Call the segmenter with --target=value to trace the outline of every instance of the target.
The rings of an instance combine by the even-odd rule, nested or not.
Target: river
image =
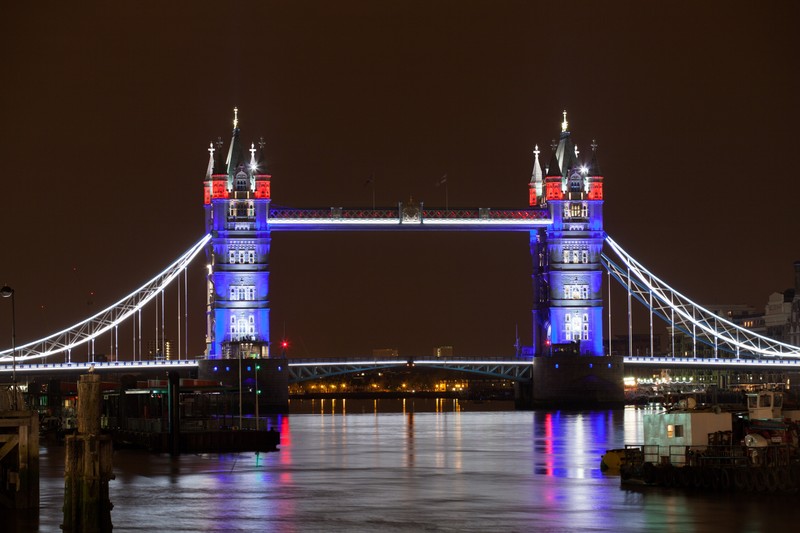
[[[655,488],[624,490],[618,477],[600,472],[600,456],[607,449],[641,441],[641,420],[646,408],[588,411],[514,411],[508,403],[431,400],[318,400],[292,401],[292,414],[271,419],[271,423],[282,432],[280,451],[266,454],[188,455],[175,458],[128,450],[114,452],[115,479],[110,483],[114,531],[181,532],[221,531],[322,532],[466,532],[589,531],[760,532],[792,529],[800,516],[797,496],[727,494]],[[41,508],[39,513],[1,512],[3,531],[57,532],[62,519],[64,447],[41,447]]]

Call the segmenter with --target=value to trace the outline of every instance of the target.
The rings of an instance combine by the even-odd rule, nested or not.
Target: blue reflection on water
[[[474,531],[583,531],[702,531],[712,527],[728,531],[757,531],[776,527],[788,513],[797,518],[797,506],[771,494],[767,497],[692,493],[660,489],[633,491],[620,489],[619,478],[599,472],[600,456],[607,449],[619,447],[632,435],[638,435],[642,410],[515,412],[496,405],[452,401],[362,402],[341,401],[291,406],[299,412],[269,420],[282,434],[279,452],[264,454],[187,455],[176,458],[127,450],[115,452],[115,479],[110,485],[114,531],[345,531],[349,532]],[[42,510],[36,520],[0,513],[5,531],[58,531],[63,500],[63,448],[45,448],[42,457]]]

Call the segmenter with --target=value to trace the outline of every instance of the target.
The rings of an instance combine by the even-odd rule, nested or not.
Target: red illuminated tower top
[[[593,139],[592,146],[592,159],[588,171],[589,189],[587,198],[590,200],[603,200],[603,177],[598,163],[597,162],[596,152],[597,144]]]
[[[209,161],[204,184],[204,202],[207,206],[214,199],[231,199],[231,193],[238,192],[237,198],[243,194],[258,199],[270,199],[270,175],[266,173],[263,151],[264,145],[263,139],[259,140],[258,160],[256,156],[255,144],[251,143],[249,162],[245,160],[240,140],[240,133],[238,115],[238,108],[234,108],[233,132],[227,156],[223,163],[218,153],[222,145],[221,139],[216,144],[212,143],[209,148]]]

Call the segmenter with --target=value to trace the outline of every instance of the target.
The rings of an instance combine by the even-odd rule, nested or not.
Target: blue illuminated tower
[[[241,142],[237,108],[235,109],[232,135],[226,158],[222,158],[222,140],[209,147],[209,161],[204,183],[205,226],[212,237],[206,249],[208,263],[206,356],[210,359],[269,356],[269,268],[270,232],[268,222],[270,198],[270,177],[264,169],[263,142],[259,142],[258,150],[252,142],[247,156]]]
[[[538,197],[537,202],[549,208],[552,224],[545,232],[531,232],[531,250],[534,260],[534,346],[537,354],[561,350],[584,355],[604,355],[603,334],[602,267],[600,261],[604,239],[603,222],[603,180],[596,158],[596,144],[592,145],[592,163],[582,165],[579,161],[579,151],[572,141],[565,112],[559,142],[553,145],[553,153],[544,178],[544,198]],[[537,180],[541,183],[537,149],[531,190]]]

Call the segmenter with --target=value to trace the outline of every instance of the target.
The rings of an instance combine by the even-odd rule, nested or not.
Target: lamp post
[[[16,357],[15,334],[15,300],[14,296],[15,292],[12,288],[5,284],[0,290],[0,295],[4,298],[11,297],[12,313],[12,334],[11,338],[12,344],[12,396],[13,394],[12,406],[13,410],[17,410],[17,391],[16,368]]]

